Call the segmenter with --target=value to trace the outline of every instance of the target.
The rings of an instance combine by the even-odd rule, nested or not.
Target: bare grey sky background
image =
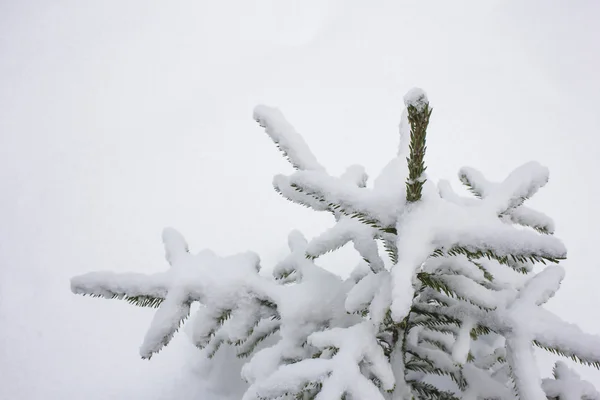
[[[77,297],[69,292],[69,277],[92,270],[159,272],[166,267],[159,233],[165,225],[180,229],[195,251],[208,247],[223,255],[251,249],[260,254],[267,269],[286,252],[287,232],[297,227],[310,237],[329,227],[330,219],[285,201],[271,189],[272,175],[291,169],[251,117],[254,104],[263,103],[279,107],[328,169],[338,173],[352,163],[362,163],[373,178],[396,152],[402,97],[413,85],[425,88],[434,109],[428,139],[427,167],[431,179],[447,178],[458,189],[457,170],[464,165],[474,166],[496,181],[524,162],[535,159],[550,168],[550,182],[531,203],[553,217],[569,252],[566,281],[548,307],[587,331],[600,334],[600,293],[597,289],[600,214],[598,204],[600,105],[600,3],[593,1],[368,1],[346,0],[175,2],[109,0],[100,2],[64,1],[0,1],[0,309],[0,399],[173,399],[190,399],[204,391],[189,369],[194,352],[183,335],[151,362],[140,361],[137,351],[153,312],[122,303]],[[344,273],[352,251],[329,259],[332,269]],[[580,367],[585,378],[599,385],[600,372]],[[550,374],[550,357],[540,352],[544,373]]]

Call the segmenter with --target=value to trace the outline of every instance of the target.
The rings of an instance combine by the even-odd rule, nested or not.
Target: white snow
[[[452,348],[452,356],[454,361],[462,365],[467,362],[467,357],[469,353],[471,345],[471,339],[470,335],[473,328],[475,324],[475,321],[469,318],[465,318],[462,322],[460,329],[455,342]]]
[[[542,383],[542,387],[548,397],[555,398],[559,398],[562,400],[600,400],[600,392],[597,391],[590,382],[582,380],[578,374],[561,361],[557,361],[554,368],[554,379],[544,379]]]
[[[427,96],[424,90],[419,88],[414,88],[407,92],[407,93],[404,97],[404,102],[407,108],[411,106],[415,108],[420,111],[429,103]]]
[[[320,165],[304,140],[287,121],[281,112],[277,109],[263,105],[255,106],[254,113],[254,119],[264,128],[266,132],[288,158],[293,165],[299,169],[306,170],[324,171],[324,167]]]

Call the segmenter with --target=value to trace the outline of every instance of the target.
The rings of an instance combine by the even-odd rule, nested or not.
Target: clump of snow
[[[258,122],[260,126],[264,127],[266,132],[271,138],[280,148],[294,166],[300,169],[309,170],[324,171],[324,168],[318,162],[303,139],[288,122],[283,115],[278,109],[262,105],[254,107],[254,119]]]
[[[554,368],[554,379],[544,379],[542,383],[542,387],[546,395],[550,398],[558,398],[566,400],[579,400],[583,399],[590,400],[600,400],[600,392],[597,391],[590,382],[582,380],[578,374],[561,361],[557,361]]]
[[[413,106],[420,112],[425,106],[429,104],[429,101],[426,94],[424,90],[419,88],[413,88],[407,92],[407,93],[404,97],[404,102],[407,108]]]

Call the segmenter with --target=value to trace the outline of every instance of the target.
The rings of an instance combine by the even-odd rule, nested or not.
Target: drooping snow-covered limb
[[[168,294],[170,273],[159,273],[150,275],[135,273],[123,273],[119,274],[108,272],[91,272],[71,279],[71,289],[73,293],[98,297],[124,299],[135,305],[157,307],[162,303]],[[165,249],[165,258],[172,267],[177,262],[188,255],[189,251],[188,246],[181,234],[172,228],[167,228],[163,230],[162,238]]]
[[[240,297],[256,295],[259,299],[268,299],[272,291],[269,286],[262,281],[258,274],[259,258],[253,253],[246,253],[222,258],[207,250],[195,255],[189,253],[187,244],[181,235],[171,227],[163,231],[163,241],[165,248],[165,256],[170,265],[168,272],[146,276],[139,274],[116,274],[94,273],[73,278],[71,284],[74,293],[96,295],[110,298],[114,297],[141,298],[158,307],[139,352],[143,358],[149,358],[164,347],[171,339],[189,313],[191,302],[198,301],[208,305],[217,304],[223,313],[231,312]]]
[[[541,380],[531,345],[531,341],[527,334],[516,330],[507,337],[506,345],[507,351],[507,359],[511,368],[511,375],[514,381],[515,386],[521,400],[546,400],[545,394],[541,387]]]
[[[600,394],[590,382],[582,380],[580,376],[575,371],[570,368],[562,361],[557,361],[553,369],[554,379],[543,379],[542,383],[542,387],[548,398],[563,400],[600,400]]]
[[[345,394],[357,399],[384,399],[378,387],[362,373],[359,365],[363,365],[365,372],[373,377],[380,383],[383,390],[392,390],[394,386],[394,376],[390,366],[381,349],[374,338],[376,329],[370,322],[366,321],[348,328],[336,328],[320,332],[313,333],[308,339],[309,344],[322,350],[333,349],[333,355],[329,358],[320,358],[305,360],[301,362],[281,367],[268,378],[251,386],[244,397],[244,400],[263,398],[277,398],[287,393],[297,393],[309,388],[321,386],[317,400],[337,400]]]
[[[289,123],[278,109],[263,105],[255,106],[254,113],[254,118],[266,132],[289,160],[294,167],[303,170],[325,171],[324,167],[319,163],[302,137]]]
[[[140,353],[143,359],[150,359],[154,353],[159,352],[162,348],[168,344],[185,319],[189,316],[191,303],[189,299],[188,294],[182,287],[175,289],[171,289],[165,300],[160,306],[157,311],[146,334],[143,342],[140,348]]]

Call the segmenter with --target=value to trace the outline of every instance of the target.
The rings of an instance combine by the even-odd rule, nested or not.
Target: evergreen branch
[[[483,272],[484,276],[484,278],[491,282],[494,280],[493,276],[482,264],[477,262],[473,260],[468,260],[471,262],[479,269]]]
[[[581,364],[593,367],[600,370],[600,360],[592,360],[586,359],[568,349],[553,346],[549,346],[544,344],[537,340],[533,340],[533,344],[536,346],[554,354],[567,358],[569,358],[574,361]]]
[[[502,264],[510,266],[510,261],[523,263],[530,262],[534,263],[538,262],[545,265],[547,263],[545,262],[558,263],[566,257],[555,257],[548,255],[542,255],[525,252],[521,254],[499,255],[492,249],[479,249],[473,250],[469,248],[461,246],[455,246],[447,250],[437,249],[432,253],[432,257],[443,257],[448,256],[463,255],[471,259],[487,258],[489,260],[493,259]]]
[[[467,384],[460,371],[460,366],[456,364],[456,371],[450,371],[435,365],[437,363],[425,355],[418,352],[416,348],[414,350],[408,349],[407,345],[406,353],[413,357],[405,363],[405,369],[415,371],[442,376],[446,376],[452,379],[460,389],[464,388]],[[437,350],[435,351],[444,352],[441,350]],[[424,349],[418,349],[422,351]]]
[[[230,309],[225,309],[223,310],[222,310],[220,315],[216,318],[216,321],[218,325],[223,325],[223,323],[231,317],[232,310]]]
[[[492,332],[488,327],[480,325],[477,325],[471,330],[470,335],[473,340],[477,340],[478,337],[483,335],[487,335],[491,333]]]
[[[167,325],[160,314],[166,314],[169,312],[161,309],[159,309],[156,313],[152,323],[153,326],[159,319],[164,321],[159,322],[160,329],[155,330],[151,336],[148,332],[141,347],[140,352],[142,359],[146,359],[150,360],[154,354],[159,353],[164,347],[168,345],[174,336],[189,316],[190,310],[191,300],[179,302],[167,298],[164,303],[165,305],[169,303],[179,309],[180,314],[176,321],[170,321]],[[162,335],[158,337],[157,336],[160,332]]]
[[[411,312],[418,315],[424,316],[429,318],[428,322],[423,323],[416,321],[414,325],[421,325],[426,326],[431,329],[431,327],[439,326],[452,325],[460,326],[460,322],[459,320],[449,316],[429,310],[423,309],[420,304],[416,304],[412,307]],[[412,324],[407,325],[411,326]]]
[[[483,196],[483,190],[475,183],[477,182],[472,181],[468,175],[461,170],[459,174],[459,180],[465,185],[469,192],[473,194],[476,197],[481,199]]]
[[[334,213],[338,212],[351,218],[355,218],[361,222],[384,233],[393,234],[397,233],[395,226],[387,226],[385,225],[375,218],[371,216],[365,211],[356,210],[346,207],[341,204],[337,204],[332,202],[328,202],[325,196],[312,190],[310,191],[294,183],[289,186],[300,193],[310,196],[320,203],[328,211]],[[310,208],[315,208],[307,203],[305,205]],[[288,198],[290,197],[284,196],[284,197]]]
[[[417,395],[416,399],[421,400],[461,400],[452,393],[447,391],[443,391],[438,389],[431,384],[424,382],[412,380],[406,382],[410,383],[413,392]]]
[[[410,154],[407,160],[409,172],[409,176],[406,183],[406,200],[410,203],[420,200],[422,188],[425,181],[424,174],[426,168],[424,164],[424,158],[426,150],[426,132],[432,111],[426,98],[422,97],[422,101],[419,105],[407,104],[408,118],[411,127],[410,134],[410,144],[409,146]]]
[[[327,211],[335,213],[324,200],[309,195],[286,183],[274,180],[273,187],[276,192],[286,199],[292,202],[317,211]]]
[[[151,296],[141,295],[136,295],[130,296],[126,294],[122,293],[108,293],[104,294],[86,293],[81,293],[82,296],[88,296],[96,298],[115,299],[124,300],[133,305],[141,307],[145,307],[158,308],[165,298]]]
[[[280,327],[279,322],[270,329],[266,331],[261,332],[254,335],[250,334],[248,338],[244,341],[235,345],[242,348],[235,354],[239,358],[243,358],[247,357],[255,351],[256,347],[268,337],[279,331]],[[251,333],[255,333],[254,331]]]
[[[78,276],[71,279],[71,289],[73,293],[85,296],[89,296],[97,298],[114,299],[124,300],[131,304],[142,307],[147,307],[158,308],[165,299],[168,291],[162,280],[164,274],[147,275],[134,273],[127,273],[94,272]]]
[[[424,272],[420,272],[422,273],[417,273],[417,277],[424,287],[428,287],[438,292],[443,293],[447,296],[451,298],[455,298],[471,304],[478,307],[483,310],[490,311],[494,308],[487,307],[472,300],[464,295],[458,293],[447,284],[444,280],[442,275],[432,274]]]
[[[398,260],[398,250],[395,241],[390,239],[383,239],[383,244],[384,248],[388,255],[393,265],[397,264]]]
[[[295,131],[295,130],[278,109],[262,105],[255,107],[253,115],[255,120],[261,127],[265,128],[265,132],[269,135],[278,148],[288,160],[294,168],[302,170],[319,170],[324,171],[324,168],[320,165],[301,135]]]
[[[207,359],[213,359],[216,354],[224,342],[224,338],[216,338],[210,342],[209,346],[205,347],[210,349],[209,350],[206,354]],[[210,346],[211,348],[208,347]]]
[[[440,341],[429,338],[422,338],[421,337],[420,342],[427,343],[437,348],[442,351],[446,352],[447,353],[451,353],[453,349],[448,348],[447,345]]]

